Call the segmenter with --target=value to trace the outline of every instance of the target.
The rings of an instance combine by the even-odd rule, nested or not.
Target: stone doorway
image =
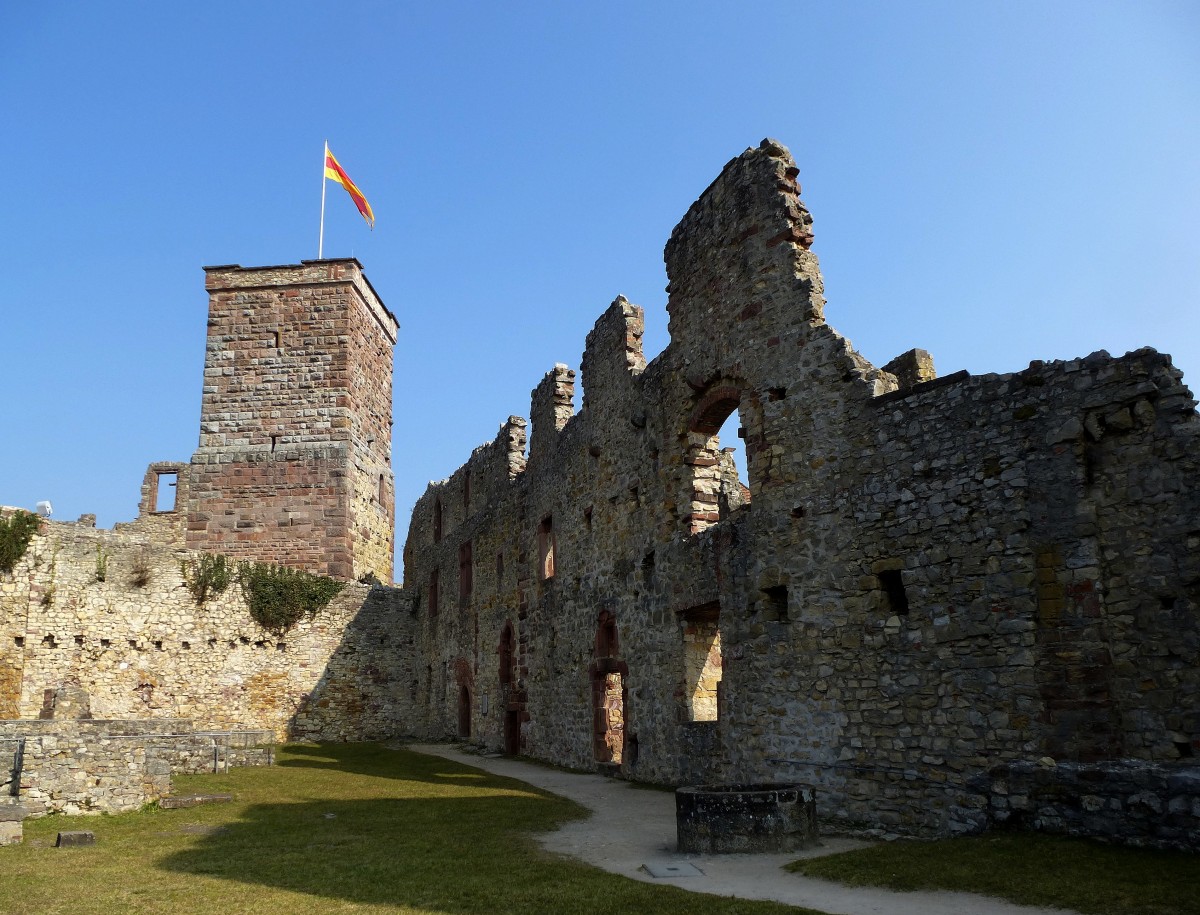
[[[471,697],[469,689],[465,685],[460,687],[458,701],[458,737],[461,739],[468,739],[471,735]]]
[[[593,699],[593,752],[595,760],[603,766],[620,767],[625,759],[627,688],[628,667],[619,657],[618,639],[615,618],[610,611],[604,610],[599,615],[595,647],[595,656],[590,669]]]
[[[624,744],[624,695],[623,678],[619,672],[604,674],[602,689],[602,697],[596,737],[597,761],[608,762],[618,766],[622,763]]]
[[[520,711],[516,709],[509,709],[505,711],[504,724],[504,753],[508,756],[518,756],[520,751]]]

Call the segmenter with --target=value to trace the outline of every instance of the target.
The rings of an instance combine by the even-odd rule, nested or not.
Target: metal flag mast
[[[323,236],[326,188],[326,170],[328,162],[329,152],[327,139],[324,144],[324,152],[322,160],[322,185],[321,206],[320,229],[318,255],[318,260],[322,259],[323,253]]]

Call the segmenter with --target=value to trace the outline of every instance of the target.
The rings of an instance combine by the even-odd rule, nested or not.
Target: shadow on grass
[[[616,912],[795,912],[787,907],[702,896],[613,876],[575,861],[555,858],[539,849],[529,834],[546,831],[586,813],[578,806],[515,781],[483,774],[443,759],[373,746],[296,746],[283,751],[275,778],[281,785],[265,803],[257,803],[253,789],[241,793],[249,803],[225,824],[225,831],[202,838],[192,847],[159,860],[158,866],[172,872],[208,876],[362,904],[396,905],[450,913],[567,912],[611,915]]]

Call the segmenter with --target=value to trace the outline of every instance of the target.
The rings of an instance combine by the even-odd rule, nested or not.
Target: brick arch
[[[709,436],[716,435],[725,421],[733,411],[739,408],[745,386],[732,381],[721,381],[713,384],[701,395],[690,416],[688,427],[688,432],[698,432]]]
[[[736,410],[741,420],[746,420],[742,410],[751,400],[748,386],[738,379],[722,377],[708,384],[698,395],[688,416],[685,439],[685,465],[688,471],[686,496],[690,510],[686,517],[689,533],[698,533],[720,520],[723,504],[728,510],[730,500],[721,479],[721,458],[717,436],[723,424]],[[733,498],[738,505],[749,499],[748,491],[741,487]],[[746,442],[746,453],[748,462],[752,455],[751,442]]]

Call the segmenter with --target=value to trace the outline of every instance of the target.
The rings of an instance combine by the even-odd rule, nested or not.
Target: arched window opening
[[[748,457],[744,446],[740,407],[741,389],[733,384],[719,384],[709,389],[698,402],[688,429],[686,463],[691,473],[690,512],[688,516],[689,532],[697,533],[725,518],[734,510],[749,502]],[[739,473],[739,465],[746,468]]]

